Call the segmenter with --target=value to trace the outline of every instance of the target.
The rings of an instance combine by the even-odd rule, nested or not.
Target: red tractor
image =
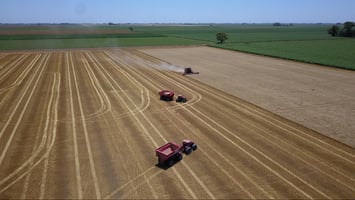
[[[169,142],[160,147],[155,150],[156,151],[156,155],[158,158],[158,162],[160,166],[170,167],[175,163],[181,160],[182,160],[183,156],[182,153],[184,153],[187,155],[191,154],[191,152],[197,149],[197,145],[194,142],[184,139],[181,146],[175,143],[171,142]]]
[[[176,102],[180,102],[184,103],[187,102],[187,98],[182,95],[178,95],[177,100],[176,98]]]
[[[160,98],[160,100],[168,101],[172,101],[174,98],[174,92],[173,92],[169,90],[163,90],[159,92]]]

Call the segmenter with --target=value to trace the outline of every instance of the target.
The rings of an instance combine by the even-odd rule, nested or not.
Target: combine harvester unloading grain
[[[188,67],[186,68],[184,68],[184,72],[183,75],[197,74],[199,74],[199,72],[195,72],[191,69],[193,68]]]

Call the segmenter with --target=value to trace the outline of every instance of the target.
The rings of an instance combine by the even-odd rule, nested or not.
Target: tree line
[[[334,37],[338,36],[339,37],[355,37],[355,22],[349,22],[345,22],[342,26],[341,24],[334,25],[328,29],[328,34],[329,34]]]

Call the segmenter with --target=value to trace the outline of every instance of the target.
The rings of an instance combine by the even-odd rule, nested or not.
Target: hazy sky
[[[355,21],[355,0],[0,0],[0,23],[102,23],[112,22],[117,23],[208,23],[212,22],[217,23],[241,23],[245,22],[252,23],[271,23],[275,22],[294,23],[340,22],[349,21]]]

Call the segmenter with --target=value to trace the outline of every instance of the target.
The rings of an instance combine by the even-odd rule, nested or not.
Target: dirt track
[[[221,91],[176,73],[156,70],[152,66],[161,65],[161,61],[133,49],[85,50],[15,53],[0,53],[0,198],[42,198],[46,199],[89,198],[107,199],[114,198],[174,198],[224,199],[315,198],[326,198],[349,199],[355,197],[355,150],[351,148]],[[199,149],[172,167],[166,170],[156,167],[157,160],[153,150],[168,141],[180,141],[187,137],[197,142]],[[187,104],[160,101],[157,94],[159,89],[171,89],[178,93],[185,94],[189,100]]]

